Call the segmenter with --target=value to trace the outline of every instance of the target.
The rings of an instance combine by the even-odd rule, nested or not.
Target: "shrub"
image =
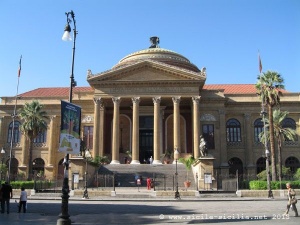
[[[294,179],[296,180],[300,180],[300,169],[299,167],[294,175]]]
[[[249,184],[249,189],[252,190],[267,190],[267,181],[264,181],[259,180],[255,181],[250,181]],[[299,189],[300,187],[300,181],[282,181],[281,184],[282,189],[286,189],[286,183],[291,183],[292,187],[296,189]],[[278,181],[271,181],[271,189],[274,190],[279,190],[280,188],[280,182]]]
[[[33,189],[34,185],[34,181],[14,181],[10,182],[10,183],[13,189],[21,189],[19,188],[24,187],[26,189]]]

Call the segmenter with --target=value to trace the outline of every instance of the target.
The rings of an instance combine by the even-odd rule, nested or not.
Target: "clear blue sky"
[[[300,0],[164,0],[160,1],[130,0],[0,0],[0,25],[1,29],[0,42],[0,96],[14,96],[16,92],[19,57],[23,55],[19,90],[19,94],[41,87],[69,87],[72,56],[72,42],[65,42],[61,40],[66,20],[65,12],[73,10],[76,18],[78,34],[76,43],[75,66],[74,73],[78,86],[88,86],[86,79],[86,71],[90,68],[94,74],[110,69],[123,57],[133,52],[150,47],[149,36],[160,36],[160,47],[171,50],[183,55],[200,68],[207,67],[207,84],[248,84],[255,83],[258,73],[258,49],[262,59],[263,71],[272,70],[279,72],[285,80],[286,89],[293,92],[300,92]]]

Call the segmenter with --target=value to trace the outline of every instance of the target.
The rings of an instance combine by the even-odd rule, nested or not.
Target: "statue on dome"
[[[159,44],[158,46],[159,42],[159,37],[153,36],[154,37],[150,37],[151,46],[148,48],[159,48]]]

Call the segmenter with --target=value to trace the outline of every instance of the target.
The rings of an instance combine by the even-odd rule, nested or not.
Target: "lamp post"
[[[85,152],[85,156],[84,157],[86,162],[85,173],[85,187],[84,187],[85,189],[83,195],[83,199],[89,199],[87,187],[87,182],[88,166],[87,168],[88,163],[87,163],[89,159],[93,158],[92,157],[89,151],[90,150],[86,150]]]
[[[180,199],[180,194],[178,190],[178,177],[177,164],[179,156],[179,153],[177,148],[176,146],[174,153],[175,165],[176,163],[175,169],[176,167],[175,178],[176,188],[175,195],[175,199]]]
[[[59,218],[57,221],[57,225],[71,225],[70,214],[69,216],[68,209],[68,200],[70,196],[69,195],[69,186],[68,182],[69,182],[68,174],[69,166],[69,154],[66,154],[66,155],[63,162],[65,168],[64,171],[64,177],[62,191],[62,196],[61,215],[60,213]],[[66,12],[67,19],[67,23],[65,27],[64,32],[62,39],[62,40],[67,41],[71,41],[72,39],[70,33],[71,31],[70,22],[74,21],[73,22],[74,27],[73,32],[73,40],[72,59],[71,72],[70,79],[69,100],[70,103],[72,103],[72,93],[73,89],[76,85],[76,81],[74,79],[74,66],[75,52],[76,36],[78,33],[76,29],[76,24],[75,15],[73,11],[71,10],[70,12]],[[69,17],[70,15],[71,19]]]
[[[5,151],[3,147],[2,146],[1,155],[2,158],[1,163],[1,177],[0,181],[2,181],[3,167],[4,156],[6,152]]]

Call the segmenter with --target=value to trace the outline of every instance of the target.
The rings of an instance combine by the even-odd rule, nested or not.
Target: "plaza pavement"
[[[90,199],[82,199],[81,196],[72,196],[69,200],[69,212],[72,225],[113,224],[131,224],[129,225],[140,224],[218,224],[223,223],[227,225],[254,224],[260,223],[274,225],[279,224],[290,225],[300,225],[300,217],[294,217],[294,213],[291,211],[288,217],[283,215],[285,208],[286,202],[285,198],[270,199],[266,198],[243,198],[223,195],[197,196],[194,197],[182,195],[180,200],[176,200],[173,196],[159,197],[151,197],[151,191],[142,190],[130,189],[117,190],[117,195],[112,197],[108,196],[91,196]],[[28,201],[28,212],[25,214],[21,213],[17,213],[17,204],[11,199],[11,214],[0,214],[0,225],[32,225],[36,224],[51,225],[56,225],[61,206],[61,198],[44,195],[40,196],[29,196]],[[144,197],[148,194],[150,197]]]

